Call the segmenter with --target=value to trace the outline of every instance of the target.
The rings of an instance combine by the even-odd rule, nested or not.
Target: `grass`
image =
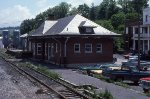
[[[88,86],[89,87],[83,89],[89,90],[85,92],[92,97],[94,99],[114,99],[113,95],[106,89],[105,88],[105,92],[98,92],[93,88]]]
[[[150,97],[150,91],[149,93],[145,93],[146,95],[146,96]]]
[[[51,78],[56,79],[60,78],[60,75],[50,70],[46,67],[39,64],[40,65],[33,65],[33,64],[29,62],[24,62],[26,63],[20,63],[20,66],[26,66],[38,71],[48,76],[49,77],[53,77]]]
[[[130,86],[129,85],[124,83],[120,81],[115,81],[105,77],[101,75],[94,74],[93,77],[94,75],[94,77],[109,83],[115,83],[113,84],[118,85],[126,88],[130,88]]]
[[[36,70],[45,74],[48,76],[53,78],[56,79],[60,78],[60,75],[52,71],[51,71],[46,67],[39,65]]]
[[[60,77],[60,75],[48,69],[48,67],[43,66],[39,64],[37,65],[35,65],[29,62],[23,62],[18,64],[20,65],[18,66],[24,66],[29,67],[42,73],[48,76],[49,77],[50,77],[54,79],[59,79]]]
[[[0,52],[0,56],[5,58],[8,59],[15,59],[15,57],[9,54],[5,53],[7,51],[5,49],[1,49]]]
[[[32,64],[33,63],[27,62],[20,62],[16,64],[16,65],[20,66],[24,66],[29,67],[42,73],[48,76],[49,77],[53,77],[51,78],[56,79],[60,78],[60,75],[54,72],[49,70],[47,67],[40,65],[37,66]],[[6,53],[5,54],[5,50],[0,50],[0,56],[4,57],[6,59],[11,59],[9,58],[15,59],[15,57]]]

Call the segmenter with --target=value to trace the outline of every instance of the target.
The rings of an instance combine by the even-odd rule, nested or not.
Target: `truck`
[[[102,71],[102,75],[110,79],[115,80],[122,80],[120,81],[127,80],[132,81],[136,84],[138,84],[138,83],[140,79],[141,78],[146,77],[150,77],[150,73],[142,71],[138,71],[140,70],[136,67],[134,66],[123,66],[122,65],[121,70],[116,70],[106,69]]]
[[[144,77],[146,78],[141,78],[140,81],[140,85],[143,89],[143,90],[145,93],[150,92],[150,77]]]

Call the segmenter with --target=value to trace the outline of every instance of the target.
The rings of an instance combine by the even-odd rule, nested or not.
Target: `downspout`
[[[64,50],[64,57],[66,57],[66,49],[67,51],[66,46],[67,42],[69,38],[68,36],[66,40],[65,39]]]

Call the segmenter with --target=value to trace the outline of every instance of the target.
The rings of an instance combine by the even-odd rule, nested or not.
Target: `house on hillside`
[[[110,31],[91,21],[77,14],[77,15],[70,16],[56,20],[47,20],[37,29],[33,32],[28,35],[28,50],[33,52],[33,58],[44,60],[55,64],[67,66],[79,66],[95,64],[100,63],[108,62],[112,62],[113,60],[113,38],[119,36],[119,35]],[[53,18],[48,18],[51,19],[55,19]]]
[[[140,20],[138,20],[133,22],[133,21],[128,22],[128,24],[126,24],[126,34],[125,32],[126,38],[126,42],[128,42],[127,44],[128,48],[132,49],[133,50],[138,50],[138,31],[140,30],[140,49],[143,53],[148,54],[148,53],[150,50],[150,8],[145,8],[147,9],[143,9],[143,20],[138,21]],[[138,28],[138,24],[140,25],[140,29],[139,30]]]

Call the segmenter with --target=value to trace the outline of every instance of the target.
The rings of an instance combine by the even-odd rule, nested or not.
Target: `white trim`
[[[85,53],[92,53],[92,44],[90,43],[85,43]],[[89,45],[90,45],[90,51],[86,51],[86,46]]]
[[[102,53],[102,44],[101,43],[97,43],[96,45],[96,53]],[[97,50],[98,49],[100,48],[100,51]],[[100,47],[97,46],[100,45]]]
[[[66,41],[65,39],[64,50],[64,57],[68,56],[67,55],[67,44],[69,37],[67,37]]]
[[[80,44],[79,43],[75,43],[74,46],[74,53],[80,53]],[[79,48],[79,51],[75,51],[75,48],[76,44]]]

